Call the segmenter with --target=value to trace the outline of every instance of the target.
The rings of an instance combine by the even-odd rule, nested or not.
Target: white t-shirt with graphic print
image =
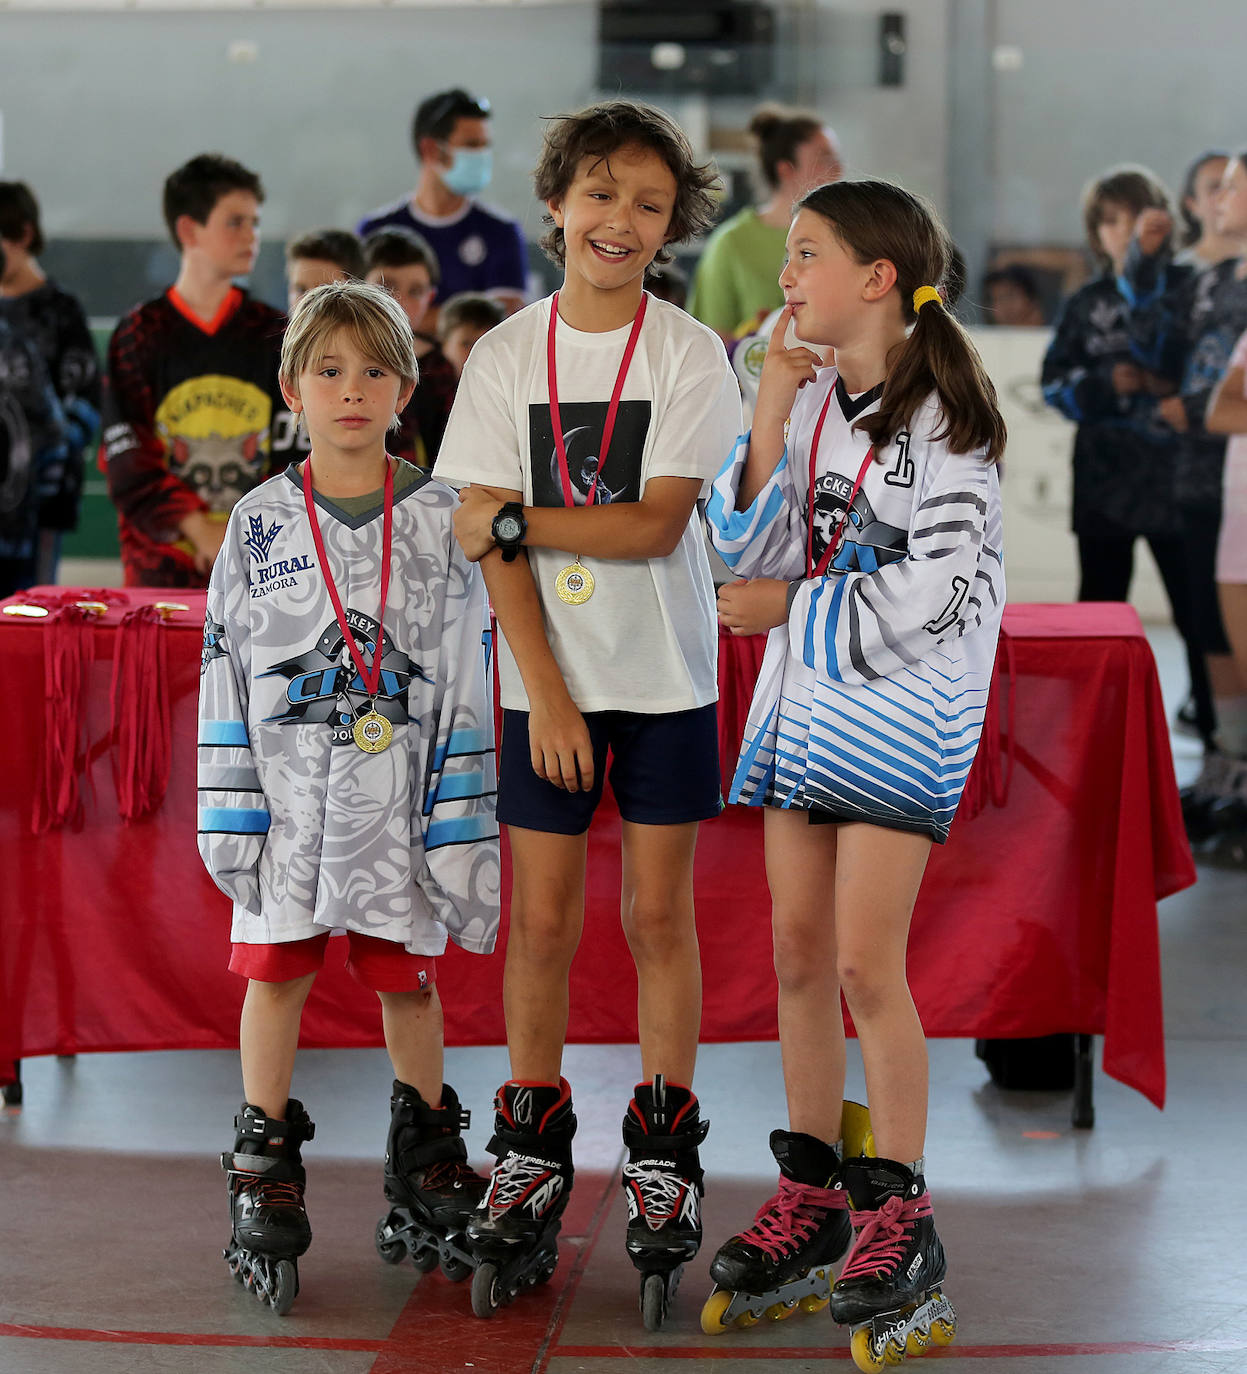
[[[695,509],[676,549],[665,558],[604,560],[585,550],[527,549],[551,647],[574,701],[582,712],[617,710],[656,714],[692,709],[717,700],[715,597],[699,512]],[[651,477],[685,477],[710,482],[739,431],[741,408],[738,387],[719,338],[675,306],[650,297],[594,502],[637,501]],[[466,365],[435,469],[436,478],[454,485],[473,483],[522,491],[525,505],[560,506],[563,498],[550,416],[546,358],[551,298],[525,308],[489,332],[476,344]],[[631,326],[598,334],[575,330],[559,319],[556,337],[558,395],[569,469],[578,505],[582,504],[597,469],[603,423]],[[595,579],[594,595],[582,605],[567,605],[555,594],[556,577],[578,552]],[[499,647],[501,698],[505,708],[528,710],[527,696],[504,634]]]

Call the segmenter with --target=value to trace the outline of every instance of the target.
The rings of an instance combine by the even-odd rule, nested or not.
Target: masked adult
[[[357,227],[361,237],[381,228],[397,226],[416,231],[432,246],[439,263],[441,280],[421,330],[431,334],[435,328],[439,302],[463,291],[491,295],[510,313],[525,303],[526,275],[526,248],[518,222],[476,200],[491,180],[492,160],[489,101],[456,87],[433,95],[418,104],[413,120],[412,141],[420,169],[415,193],[367,215]]]

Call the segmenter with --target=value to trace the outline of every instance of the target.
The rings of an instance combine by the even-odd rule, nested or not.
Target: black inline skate
[[[558,1085],[509,1081],[500,1088],[495,1101],[495,1132],[487,1149],[498,1157],[483,1198],[468,1220],[467,1237],[475,1262],[471,1294],[474,1315],[487,1319],[524,1289],[549,1281],[558,1263],[557,1237],[573,1181],[571,1146],[576,1127],[568,1083],[561,1078]]]
[[[377,1224],[375,1238],[379,1256],[393,1265],[409,1254],[416,1269],[425,1274],[440,1265],[442,1273],[452,1282],[462,1281],[473,1269],[473,1259],[464,1234],[467,1218],[485,1193],[486,1181],[469,1166],[462,1131],[470,1125],[470,1113],[462,1109],[454,1089],[443,1083],[440,1108],[430,1108],[413,1086],[394,1080],[384,1168],[384,1195],[394,1205]]]
[[[297,1260],[310,1246],[311,1230],[304,1204],[305,1174],[300,1153],[302,1144],[314,1137],[315,1129],[300,1101],[289,1099],[284,1120],[268,1118],[260,1108],[245,1103],[235,1121],[236,1136],[233,1151],[222,1153],[221,1162],[228,1175],[232,1237],[223,1253],[232,1276],[280,1315],[287,1313],[299,1291]]]
[[[684,1264],[696,1257],[702,1238],[700,1202],[704,1189],[698,1151],[710,1124],[700,1119],[698,1100],[688,1088],[668,1084],[657,1074],[651,1084],[638,1084],[621,1127],[629,1156],[621,1180],[628,1206],[626,1247],[629,1258],[640,1273],[640,1307],[645,1328],[653,1332],[661,1327],[677,1289]]]
[[[749,1327],[762,1318],[781,1321],[799,1310],[815,1314],[828,1306],[833,1278],[832,1265],[845,1254],[852,1238],[847,1196],[837,1186],[841,1162],[836,1147],[807,1134],[776,1130],[770,1135],[770,1146],[780,1170],[778,1192],[760,1208],[751,1227],[726,1241],[710,1264],[710,1274],[716,1285],[702,1310],[701,1323],[705,1334],[719,1334],[732,1326]]]
[[[856,1234],[852,1249],[831,1294],[831,1312],[837,1323],[850,1325],[852,1356],[862,1374],[875,1374],[912,1356],[921,1356],[931,1345],[948,1346],[955,1336],[956,1312],[940,1290],[946,1271],[945,1254],[934,1227],[930,1197],[922,1174],[892,1160],[863,1157],[845,1160],[840,1173],[851,1204],[851,1220]]]

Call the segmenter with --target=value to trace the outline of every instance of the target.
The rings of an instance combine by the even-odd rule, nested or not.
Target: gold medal
[[[370,710],[365,714],[356,720],[352,730],[353,739],[359,749],[368,753],[380,753],[389,747],[393,738],[393,728],[388,720],[374,710]]]
[[[571,605],[580,605],[587,601],[593,594],[595,587],[594,575],[577,558],[573,563],[563,568],[557,576],[555,586],[558,597],[565,603]]]
[[[3,613],[8,616],[30,618],[46,618],[50,613],[47,608],[25,603],[18,603],[3,607]]]

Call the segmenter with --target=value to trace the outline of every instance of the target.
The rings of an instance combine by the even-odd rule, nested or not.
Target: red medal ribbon
[[[559,293],[555,292],[551,302],[547,354],[549,404],[554,440],[558,456],[565,507],[572,508],[576,505],[567,456],[557,393],[556,338]],[[596,488],[607,459],[622,390],[636,348],[646,311],[648,296],[643,292],[625,349],[610,401],[603,429],[598,465],[585,502],[586,506],[593,505]]]
[[[807,577],[824,576],[835,553],[854,501],[861,487],[874,455],[873,445],[868,451],[863,461],[841,518],[816,566],[813,559],[813,546],[815,502],[816,462],[822,430],[835,390],[834,385],[826,397],[817,420],[812,442],[809,461],[809,481],[807,497]]]
[[[365,666],[362,654],[346,619],[341,600],[334,582],[314,505],[311,457],[304,462],[303,487],[305,503],[317,554],[338,625],[342,632],[353,662],[370,698],[375,698],[379,689],[383,648],[383,621],[388,592],[390,574],[394,477],[391,462],[387,455],[383,505],[383,545],[380,602],[376,640],[371,671]]]

